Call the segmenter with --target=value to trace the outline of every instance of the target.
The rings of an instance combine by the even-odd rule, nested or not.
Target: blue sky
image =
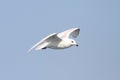
[[[58,0],[60,1],[54,0],[2,0],[0,3],[0,49],[1,47],[0,54],[0,80],[57,80],[120,80],[120,42],[120,9],[119,0]],[[54,50],[50,49],[39,51],[32,51],[31,53],[27,53],[27,50],[31,47],[37,42],[49,34],[56,32],[60,32],[73,27],[77,27],[81,29],[80,35],[75,39],[80,46],[78,47],[72,47],[68,49],[60,50]]]

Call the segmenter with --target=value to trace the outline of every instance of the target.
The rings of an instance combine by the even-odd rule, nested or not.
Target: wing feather
[[[33,49],[37,50],[42,49],[42,48],[47,46],[49,43],[50,42],[56,40],[60,40],[62,39],[58,38],[56,33],[52,33],[54,34],[51,34],[44,38],[33,46],[33,47],[28,50],[29,53],[32,49]]]
[[[67,30],[58,34],[58,37],[63,38],[67,38],[71,36],[75,38],[79,35],[80,31],[80,29],[78,28],[74,28]]]

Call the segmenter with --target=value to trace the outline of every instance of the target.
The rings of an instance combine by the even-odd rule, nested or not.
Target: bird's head
[[[75,40],[71,39],[70,40],[70,44],[73,46],[78,46],[78,45]]]

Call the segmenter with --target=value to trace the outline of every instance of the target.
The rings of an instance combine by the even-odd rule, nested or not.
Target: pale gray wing
[[[80,31],[80,29],[78,28],[74,28],[67,30],[58,34],[58,37],[63,38],[67,38],[71,36],[75,38],[79,35]]]
[[[51,34],[44,38],[33,46],[33,47],[28,50],[29,53],[32,49],[39,50],[47,46],[48,44],[49,46],[49,42],[50,43],[57,40],[62,40],[59,38],[58,37],[56,33],[52,33],[54,34]]]

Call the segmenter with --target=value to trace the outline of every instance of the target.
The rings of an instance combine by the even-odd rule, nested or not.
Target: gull
[[[35,50],[48,49],[46,48],[57,49],[63,49],[68,48],[72,46],[78,46],[78,45],[75,40],[71,39],[70,37],[71,35],[74,39],[75,38],[79,35],[80,31],[80,28],[73,28],[69,29],[60,33],[55,33],[51,34],[44,38],[33,46],[33,47],[28,50],[28,52],[29,52],[34,49]]]

